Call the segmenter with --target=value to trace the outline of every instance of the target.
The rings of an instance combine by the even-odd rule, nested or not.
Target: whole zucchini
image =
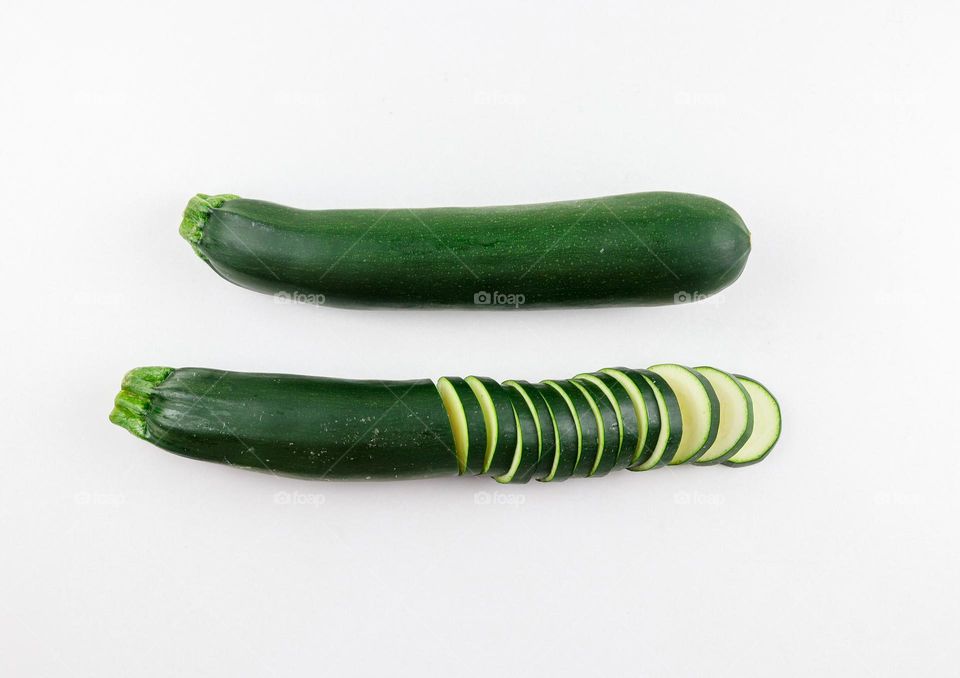
[[[286,298],[343,307],[425,307],[522,308],[569,306],[655,305],[697,300],[715,293],[738,279],[750,252],[750,235],[738,213],[720,201],[688,193],[651,192],[542,204],[471,208],[302,210],[231,195],[197,195],[187,204],[180,230],[199,255],[222,277],[240,286]]]

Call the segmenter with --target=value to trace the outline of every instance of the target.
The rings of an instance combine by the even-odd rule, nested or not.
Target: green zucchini
[[[186,457],[286,475],[335,480],[387,480],[458,475],[459,467],[449,421],[435,385],[430,380],[396,381],[362,381],[274,374],[251,374],[196,368],[149,367],[136,369],[126,374],[110,420],[153,444]]]
[[[750,233],[735,211],[720,201],[701,196],[664,191],[541,204],[474,208],[301,210],[233,195],[196,195],[187,206],[179,231],[204,261],[226,280],[257,291],[341,307],[463,307],[470,308],[641,305],[671,304],[713,295],[739,278],[750,251]]]
[[[483,411],[475,393],[464,379],[456,377],[441,377],[436,384],[450,421],[461,474],[482,475],[486,452],[487,434]]]
[[[512,465],[516,448],[517,436],[515,414],[507,391],[496,381],[487,377],[468,376],[465,380],[475,394],[481,406],[486,427],[487,436],[484,461],[482,473],[497,476],[507,473]]]
[[[747,390],[737,378],[725,372],[712,367],[702,366],[693,369],[709,381],[717,395],[719,402],[719,425],[717,437],[711,446],[703,452],[694,464],[699,465],[709,465],[721,463],[731,457],[745,445],[752,432],[754,419],[752,400]]]
[[[736,467],[751,465],[764,459],[774,447],[778,440],[781,432],[781,415],[779,404],[772,394],[760,383],[750,378],[739,375],[735,375],[750,395],[754,413],[754,425],[750,437],[744,446],[732,456],[724,462],[725,465]]]
[[[270,374],[251,374],[196,368],[139,367],[126,375],[109,419],[141,438],[183,456],[286,475],[335,480],[420,478],[487,473],[503,484],[606,475],[613,469],[645,470],[686,461],[705,464],[748,465],[764,459],[780,437],[781,415],[776,399],[758,382],[708,367],[692,370],[671,364],[654,366],[651,370],[615,368],[537,384],[513,380],[501,384],[486,377],[444,377],[439,380],[366,381]]]
[[[538,461],[532,476],[539,480],[547,477],[553,470],[557,462],[557,447],[556,442],[557,428],[547,404],[533,386],[527,382],[519,380],[509,380],[503,383],[504,387],[512,388],[520,393],[532,413],[537,436]]]
[[[595,417],[598,428],[598,452],[589,476],[605,476],[616,467],[617,460],[622,442],[619,415],[602,390],[590,381],[586,380],[575,379],[568,382],[581,390],[588,401]]]
[[[650,367],[649,371],[658,374],[669,383],[679,403],[683,425],[683,436],[676,454],[669,464],[674,465],[695,461],[712,445],[719,431],[719,401],[715,391],[709,381],[702,375],[684,366],[673,364],[662,364]]]

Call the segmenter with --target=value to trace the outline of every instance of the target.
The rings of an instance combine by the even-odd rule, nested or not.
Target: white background
[[[944,675],[955,671],[958,589],[957,299],[958,185],[957,3],[937,2],[427,3],[36,3],[5,3],[0,22],[0,185],[3,237],[3,357],[0,498],[0,673],[11,676],[588,675],[683,676]],[[158,364],[355,377],[404,378],[472,373],[535,380],[620,364],[643,366],[662,361],[712,365],[758,377],[779,396],[785,419],[782,441],[767,462],[747,469],[682,468],[549,485],[502,487],[485,478],[385,484],[334,484],[281,479],[183,459],[144,444],[106,421],[120,378],[132,366]],[[220,280],[177,235],[180,211],[194,192],[229,192],[310,208],[516,203],[657,189],[697,192],[720,198],[738,209],[753,233],[753,253],[740,281],[710,302],[677,307],[535,312],[359,312],[278,303]]]

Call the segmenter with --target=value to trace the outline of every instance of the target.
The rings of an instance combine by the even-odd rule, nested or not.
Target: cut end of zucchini
[[[109,416],[111,422],[127,430],[138,437],[146,439],[147,435],[145,416],[146,409],[149,404],[150,398],[155,389],[173,372],[173,368],[165,367],[140,367],[132,370],[125,375],[122,383],[121,390],[116,397],[114,403],[114,408]]]
[[[218,208],[228,201],[238,199],[239,196],[231,194],[210,195],[204,194],[198,194],[189,200],[179,228],[180,235],[190,243],[196,253],[203,259],[204,255],[197,248],[202,238],[204,225],[213,209]]]

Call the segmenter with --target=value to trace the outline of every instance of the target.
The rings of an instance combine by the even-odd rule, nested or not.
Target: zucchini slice
[[[486,446],[486,427],[481,406],[474,392],[464,379],[457,377],[441,377],[436,384],[450,421],[460,467],[460,474],[468,473],[475,475],[482,475]]]
[[[538,462],[533,477],[539,480],[547,477],[553,470],[557,462],[556,425],[545,401],[532,385],[525,381],[517,380],[507,380],[503,385],[518,391],[524,399],[533,416],[537,435]]]
[[[709,381],[716,393],[720,404],[718,433],[714,442],[699,458],[694,464],[699,465],[708,465],[720,463],[733,456],[748,441],[753,429],[753,410],[752,399],[743,385],[732,375],[712,367],[702,366],[693,369]]]
[[[514,409],[517,439],[513,462],[509,470],[504,474],[495,478],[499,483],[525,483],[529,481],[537,469],[539,460],[539,438],[533,412],[520,392],[514,388],[505,388]]]
[[[555,426],[555,438],[557,450],[554,465],[549,475],[543,478],[544,482],[561,481],[572,477],[580,454],[580,432],[579,425],[571,409],[559,390],[542,382],[541,384],[530,384],[532,388],[540,395],[548,407]]]
[[[484,461],[482,473],[499,476],[508,472],[513,462],[517,435],[515,414],[508,393],[497,381],[487,377],[468,376],[465,380],[476,396],[482,409],[486,430],[486,441]]]
[[[645,370],[636,370],[620,367],[601,370],[617,379],[628,393],[641,419],[647,421],[647,434],[642,455],[628,467],[631,471],[645,471],[667,464],[673,459],[682,436],[683,424],[677,400],[671,388],[659,375]]]
[[[588,398],[582,391],[567,380],[545,380],[544,383],[553,388],[560,394],[575,419],[578,438],[578,454],[576,464],[573,471],[573,477],[588,477],[594,468],[599,454],[600,431],[596,416]]]
[[[115,423],[159,447],[190,458],[292,476],[334,480],[387,480],[458,475],[460,469],[449,421],[437,388],[431,380],[393,381],[363,381],[276,374],[252,374],[197,368],[170,368],[149,367],[134,369],[125,378],[110,418]]]
[[[223,278],[243,287],[288,298],[307,298],[323,305],[346,307],[460,307],[472,309],[672,304],[691,295],[712,295],[738,279],[750,252],[750,234],[739,215],[724,203],[703,196],[665,192],[648,192],[533,205],[460,208],[302,210],[228,194],[195,196],[186,207],[179,231],[199,256]]]
[[[675,465],[694,461],[713,444],[719,430],[719,400],[710,382],[700,374],[684,366],[673,364],[661,364],[649,367],[649,371],[658,374],[668,382],[676,395],[680,408],[683,425],[683,436],[676,454],[670,464]]]
[[[779,404],[773,395],[760,383],[748,377],[740,375],[735,375],[747,391],[752,400],[754,415],[754,426],[750,437],[744,446],[731,457],[724,462],[725,465],[737,467],[751,465],[764,459],[774,447],[779,438],[781,431],[781,414]]]
[[[590,473],[590,477],[606,475],[615,468],[620,450],[621,441],[620,417],[618,412],[602,390],[595,384],[588,380],[573,379],[570,383],[582,390],[589,402],[596,418],[598,429],[598,451],[597,458]]]
[[[603,393],[614,409],[620,434],[619,447],[615,468],[622,469],[630,466],[635,458],[639,458],[643,452],[644,441],[641,437],[645,438],[647,433],[646,417],[642,423],[642,435],[641,431],[641,423],[629,394],[620,382],[610,375],[603,372],[581,373],[574,379],[595,384]],[[656,416],[656,425],[659,430],[659,412]]]

